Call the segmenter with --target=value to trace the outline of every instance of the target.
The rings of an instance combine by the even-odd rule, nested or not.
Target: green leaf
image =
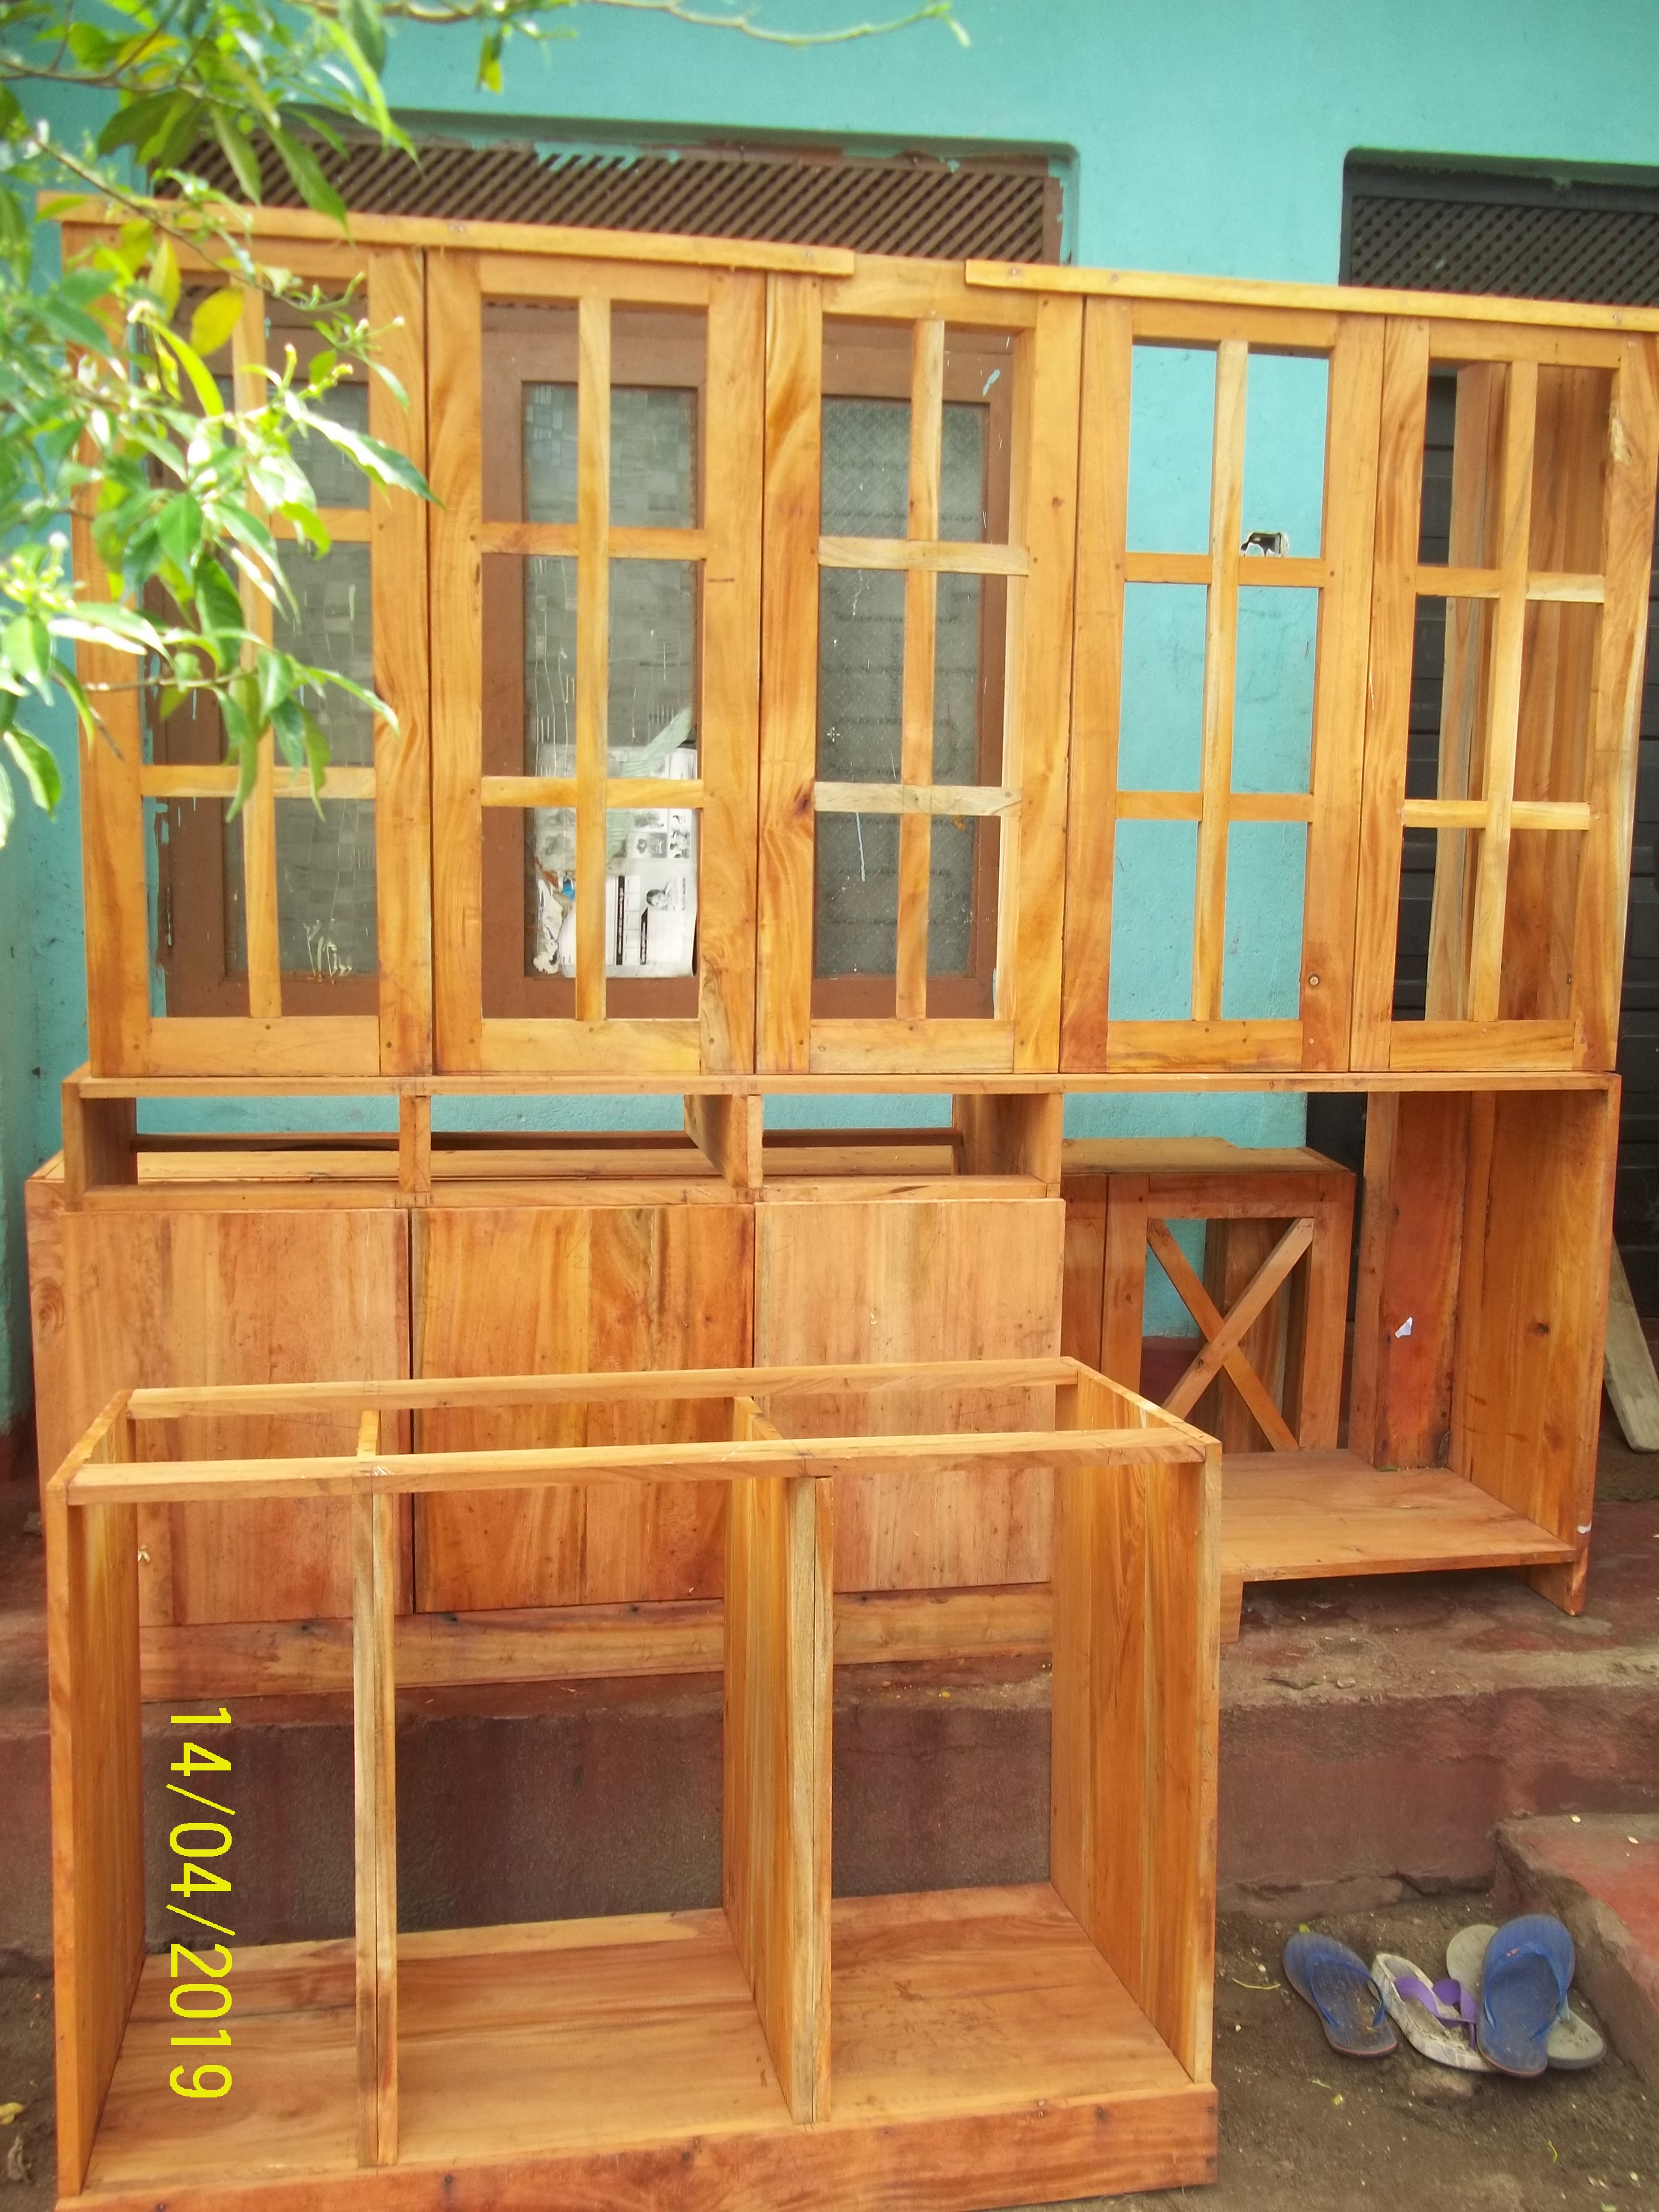
[[[215,137],[230,165],[247,200],[258,204],[263,198],[263,183],[257,156],[247,136],[216,108],[211,118]]]
[[[371,70],[378,73],[384,70],[386,52],[386,37],[376,0],[341,0],[340,20]]]
[[[145,140],[164,121],[179,94],[171,88],[132,100],[122,106],[105,124],[96,142],[98,152],[107,154],[118,150],[120,147]]]
[[[204,414],[216,417],[224,410],[216,382],[191,346],[176,332],[157,327],[154,332],[160,347],[163,347],[185,370]]]
[[[0,763],[0,848],[3,848],[15,815],[15,797],[10,778]]]
[[[234,287],[214,291],[192,313],[190,331],[190,344],[204,358],[218,351],[231,336],[241,318],[243,301],[240,289]]]
[[[0,665],[9,669],[46,699],[51,699],[52,638],[45,622],[34,616],[18,615],[0,633]]]
[[[498,94],[502,91],[501,58],[505,36],[500,27],[489,30],[481,40],[477,75],[477,82],[480,88]]]
[[[276,149],[295,185],[308,205],[336,221],[343,230],[347,226],[347,214],[343,201],[326,179],[312,150],[274,124],[266,124],[266,135]]]
[[[157,244],[151,263],[149,278],[150,288],[157,295],[167,315],[171,318],[177,307],[181,282],[176,256],[170,239],[164,234]]]
[[[54,812],[62,791],[61,774],[52,754],[40,742],[25,732],[12,727],[3,733],[3,742],[16,761],[35,803],[48,814]]]
[[[199,501],[190,493],[181,493],[167,502],[156,521],[157,534],[163,554],[183,575],[193,574],[204,533],[204,517]]]

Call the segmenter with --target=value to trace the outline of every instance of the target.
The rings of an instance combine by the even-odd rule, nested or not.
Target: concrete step
[[[1498,1828],[1498,1907],[1507,1915],[1547,1911],[1564,1921],[1572,1936],[1577,1955],[1576,1981],[1598,2014],[1613,2044],[1653,2088],[1659,2091],[1659,1814],[1629,1811],[1594,1815],[1550,1817],[1505,1822]]]
[[[1223,1656],[1218,1865],[1224,1905],[1277,1917],[1365,1909],[1420,1893],[1486,1887],[1496,1873],[1498,1824],[1516,1815],[1659,1809],[1659,1504],[1602,1506],[1585,1614],[1571,1620],[1502,1571],[1252,1587],[1247,1593],[1241,1639]],[[403,1692],[399,1702],[400,1917],[410,1928],[710,1905],[719,1900],[720,1697],[717,1677]],[[1047,1871],[1049,1682],[1045,1662],[839,1669],[835,1717],[835,1881],[843,1894],[1037,1879]],[[346,1701],[313,1698],[235,1704],[237,1930],[242,1942],[346,1933],[350,1923],[351,1750]],[[47,1760],[40,1542],[21,1530],[29,1493],[0,1485],[0,1966],[40,1966],[50,1949]],[[168,1723],[165,1710],[146,1715],[152,1927],[164,1925]]]

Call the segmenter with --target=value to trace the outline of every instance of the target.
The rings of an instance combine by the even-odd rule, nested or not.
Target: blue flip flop
[[[1515,2075],[1533,2076],[1544,2073],[1547,2063],[1547,2038],[1565,2004],[1574,1972],[1575,1960],[1571,1936],[1559,1920],[1547,1915],[1528,1915],[1512,1920],[1496,1930],[1486,1950],[1476,2029],[1478,2049],[1492,2066]]]
[[[1378,2057],[1397,2048],[1397,2037],[1385,2011],[1382,1993],[1358,1954],[1331,1936],[1300,1932],[1290,1938],[1284,1951],[1283,1967],[1291,1987],[1315,2008],[1331,2046],[1347,2056]]]

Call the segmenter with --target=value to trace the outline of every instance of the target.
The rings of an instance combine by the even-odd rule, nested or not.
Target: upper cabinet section
[[[265,745],[253,797],[236,817],[217,724],[115,692],[82,776],[91,1062],[100,1074],[258,1078],[439,1074],[627,1084],[753,1076],[1065,1077],[1600,1070],[1614,1063],[1659,430],[1659,316],[1621,311],[858,257],[832,251],[363,216],[349,244],[308,214],[256,212],[270,253],[326,289],[354,280],[410,404],[372,379],[333,402],[427,469],[431,506],[310,454],[332,550],[293,548],[281,624],[306,660],[372,684],[397,722],[329,702],[331,764],[320,812]],[[229,383],[309,335],[254,295],[217,371]]]

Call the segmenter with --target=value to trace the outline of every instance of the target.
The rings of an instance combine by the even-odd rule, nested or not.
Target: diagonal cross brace
[[[1219,1370],[1226,1372],[1275,1449],[1296,1450],[1298,1443],[1269,1393],[1239,1348],[1241,1340],[1312,1243],[1315,1225],[1312,1217],[1303,1217],[1291,1223],[1230,1311],[1224,1316],[1210,1297],[1164,1221],[1154,1217],[1147,1221],[1147,1242],[1208,1341],[1165,1401],[1165,1410],[1183,1417]]]

